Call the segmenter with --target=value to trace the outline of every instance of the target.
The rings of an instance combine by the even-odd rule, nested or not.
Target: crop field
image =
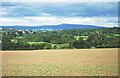
[[[109,48],[105,49],[73,49],[66,50],[68,49],[58,50],[40,50],[20,51],[2,51],[2,68],[3,66],[2,75],[5,76],[117,76],[118,74],[118,49],[116,48]]]

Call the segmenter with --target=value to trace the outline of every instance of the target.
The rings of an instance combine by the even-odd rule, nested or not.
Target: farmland
[[[118,74],[118,49],[116,48],[108,48],[104,49],[71,49],[53,50],[29,50],[7,51],[2,51],[2,65],[3,69],[2,74],[4,76],[117,76]]]

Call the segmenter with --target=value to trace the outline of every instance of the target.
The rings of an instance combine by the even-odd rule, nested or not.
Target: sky
[[[17,25],[28,26],[34,26],[47,25],[51,25],[66,24],[75,24],[92,25],[100,26],[111,27],[118,26],[118,22],[117,24],[118,18],[118,2],[110,2],[69,2],[51,2],[53,1],[49,2],[21,2],[16,2],[13,0],[13,2],[10,2],[9,0],[5,0],[1,2],[0,10],[0,14],[1,18],[0,19],[0,25],[5,26],[13,26]]]

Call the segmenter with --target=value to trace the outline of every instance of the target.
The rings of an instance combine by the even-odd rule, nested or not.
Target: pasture
[[[3,66],[2,75],[5,76],[117,76],[118,74],[118,49],[116,48],[110,48],[106,49],[75,49],[51,50],[40,50],[20,51],[2,51],[2,68]]]

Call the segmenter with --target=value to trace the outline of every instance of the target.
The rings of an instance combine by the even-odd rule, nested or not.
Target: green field
[[[59,49],[68,47],[70,45],[68,44],[54,44],[46,42],[25,42],[31,45],[39,45],[46,44],[51,45],[54,50],[55,47]]]
[[[38,44],[43,44],[48,42],[25,42],[31,45]],[[48,44],[50,44],[49,42]]]
[[[79,38],[83,38],[83,40],[84,40],[88,39],[88,36],[74,36],[76,40],[79,40]]]

